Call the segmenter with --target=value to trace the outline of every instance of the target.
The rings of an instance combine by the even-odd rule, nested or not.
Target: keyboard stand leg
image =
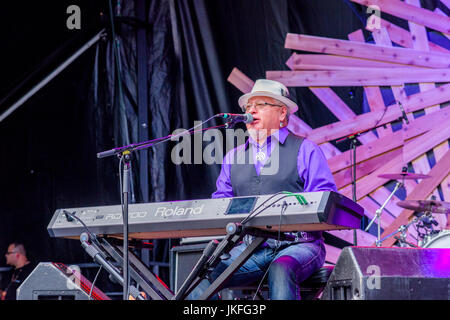
[[[172,299],[173,295],[172,291],[157,278],[145,265],[141,260],[130,251],[129,250],[130,277],[135,280],[150,297],[153,300],[168,300]],[[115,259],[117,263],[122,264],[123,262],[123,250],[118,246],[113,245],[109,243],[104,238],[100,238],[100,242],[106,252]]]
[[[184,300],[190,293],[201,281],[209,276],[210,271],[215,268],[222,258],[222,256],[227,254],[235,247],[237,243],[241,241],[244,235],[241,229],[234,229],[234,231],[227,234],[227,236],[218,243],[217,240],[213,240],[208,244],[200,258],[172,300]]]
[[[199,298],[199,300],[207,300],[211,298],[215,294],[221,290],[225,284],[232,276],[253,254],[260,245],[266,241],[267,237],[255,237],[251,243],[233,262],[203,293]]]

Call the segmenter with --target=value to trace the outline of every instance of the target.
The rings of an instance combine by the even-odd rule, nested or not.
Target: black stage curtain
[[[149,140],[165,136],[180,128],[190,129],[196,120],[204,120],[219,112],[239,112],[237,100],[241,93],[225,80],[235,66],[254,80],[265,77],[266,70],[287,70],[285,62],[292,52],[284,48],[284,39],[287,32],[346,39],[347,34],[363,27],[367,16],[364,8],[349,1],[249,0],[154,0],[145,2],[145,21],[137,20],[136,1],[122,1],[115,28],[120,49],[119,60],[122,91],[118,90],[118,80],[110,28],[108,1],[59,1],[58,4],[1,4],[2,42],[6,44],[2,64],[0,112],[6,110],[17,98],[102,28],[107,28],[108,37],[87,51],[61,74],[0,124],[1,166],[0,203],[0,250],[4,253],[9,242],[17,240],[25,242],[31,256],[37,261],[61,261],[69,264],[90,261],[77,241],[49,238],[46,228],[56,208],[119,204],[119,163],[117,158],[96,159],[97,152],[139,141],[138,136],[140,121],[149,123]],[[144,153],[136,153],[133,162],[132,201],[139,202],[147,196],[151,201],[208,198],[215,189],[215,182],[220,169],[219,165],[192,164],[174,165],[171,160],[171,151],[176,142],[157,145],[148,151],[149,192],[145,196],[140,186],[139,162]],[[292,97],[299,103],[298,115],[313,128],[327,124],[337,120],[307,88],[290,88]],[[137,31],[144,27],[147,43],[148,119],[138,119],[137,85],[142,79],[137,78]],[[362,112],[362,90],[358,88],[336,88],[336,92],[357,114]],[[79,4],[84,18],[81,31],[65,29],[65,8],[72,4]],[[162,240],[152,256],[152,260],[167,261],[168,243]],[[428,8],[434,10],[438,1],[423,1]],[[208,125],[218,125],[220,121],[213,121]],[[115,12],[117,1],[112,1]]]

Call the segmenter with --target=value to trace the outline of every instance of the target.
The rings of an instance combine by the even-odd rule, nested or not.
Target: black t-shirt
[[[34,268],[34,264],[30,263],[28,263],[28,264],[22,267],[23,268],[13,269],[10,274],[11,274],[9,282],[8,280],[6,286],[4,289],[6,292],[5,300],[16,300],[16,291],[33,270]]]

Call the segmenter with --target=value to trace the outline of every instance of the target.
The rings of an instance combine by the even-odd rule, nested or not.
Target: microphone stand
[[[166,142],[174,138],[187,133],[191,134],[196,131],[190,131],[202,125],[212,119],[220,115],[216,115],[190,129],[173,136],[172,135],[152,140],[129,145],[104,151],[97,153],[97,158],[101,158],[116,155],[120,158],[120,163],[123,164],[122,172],[123,172],[122,178],[121,195],[122,208],[123,228],[123,252],[124,256],[123,263],[123,299],[128,300],[130,284],[129,283],[129,253],[128,255],[129,231],[128,213],[129,201],[128,197],[129,193],[129,190],[132,152],[136,150],[140,150],[148,148],[160,143]],[[208,128],[204,130],[210,129]]]
[[[122,195],[123,205],[122,203],[123,217],[123,231],[124,237],[123,242],[124,264],[123,263],[124,271],[124,292],[123,296],[124,300],[127,300],[129,295],[129,261],[128,238],[129,231],[128,214],[128,206],[129,183],[129,179],[131,167],[131,151],[126,151],[121,154],[123,165],[123,176]]]
[[[340,143],[346,139],[350,139],[350,150],[352,151],[351,155],[351,175],[352,195],[352,199],[355,203],[357,202],[356,187],[356,163],[357,165],[356,156],[356,149],[357,137],[358,137],[364,132],[357,132],[359,133],[352,134],[346,137],[336,140],[336,143]],[[357,247],[357,233],[356,229],[353,229],[353,245]],[[373,130],[371,129],[370,129],[366,131]]]
[[[386,200],[380,208],[376,210],[376,214],[368,225],[365,230],[367,232],[370,228],[371,227],[375,220],[377,220],[377,235],[376,246],[379,247],[381,246],[381,224],[380,220],[382,212],[389,201],[397,191],[400,187],[402,187],[404,183],[402,182],[397,182],[397,183],[394,189]]]
[[[352,179],[351,183],[352,185],[352,199],[355,203],[357,202],[356,183],[357,178],[356,175],[356,167],[357,163],[356,158],[356,153],[357,147],[356,145],[358,137],[365,133],[383,126],[386,124],[380,124],[382,125],[377,125],[371,128],[366,130],[353,133],[345,137],[336,140],[336,143],[340,143],[348,139],[350,140],[350,150],[352,150],[351,166],[352,174],[351,173]],[[357,247],[357,232],[355,228],[353,231],[353,245]],[[398,120],[404,119],[400,116]],[[370,225],[364,230],[367,231]],[[394,195],[392,194],[388,200]],[[364,217],[362,219],[364,222]],[[372,220],[371,224],[374,222]]]
[[[351,148],[353,152],[352,161],[352,188],[352,198],[355,203],[357,202],[356,189],[356,162],[357,164],[356,157],[356,135],[352,137],[351,142]],[[357,232],[355,228],[353,231],[353,238],[354,246],[357,246]]]

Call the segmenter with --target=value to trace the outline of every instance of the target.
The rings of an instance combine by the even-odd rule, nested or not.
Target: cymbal
[[[397,202],[397,205],[401,207],[419,212],[428,212],[442,214],[450,214],[450,202],[446,202],[434,200],[406,200]]]
[[[422,174],[418,174],[409,172],[401,172],[403,173],[393,174],[384,174],[378,175],[378,177],[393,180],[401,180],[406,179],[404,180],[421,179],[429,178],[432,176]]]

